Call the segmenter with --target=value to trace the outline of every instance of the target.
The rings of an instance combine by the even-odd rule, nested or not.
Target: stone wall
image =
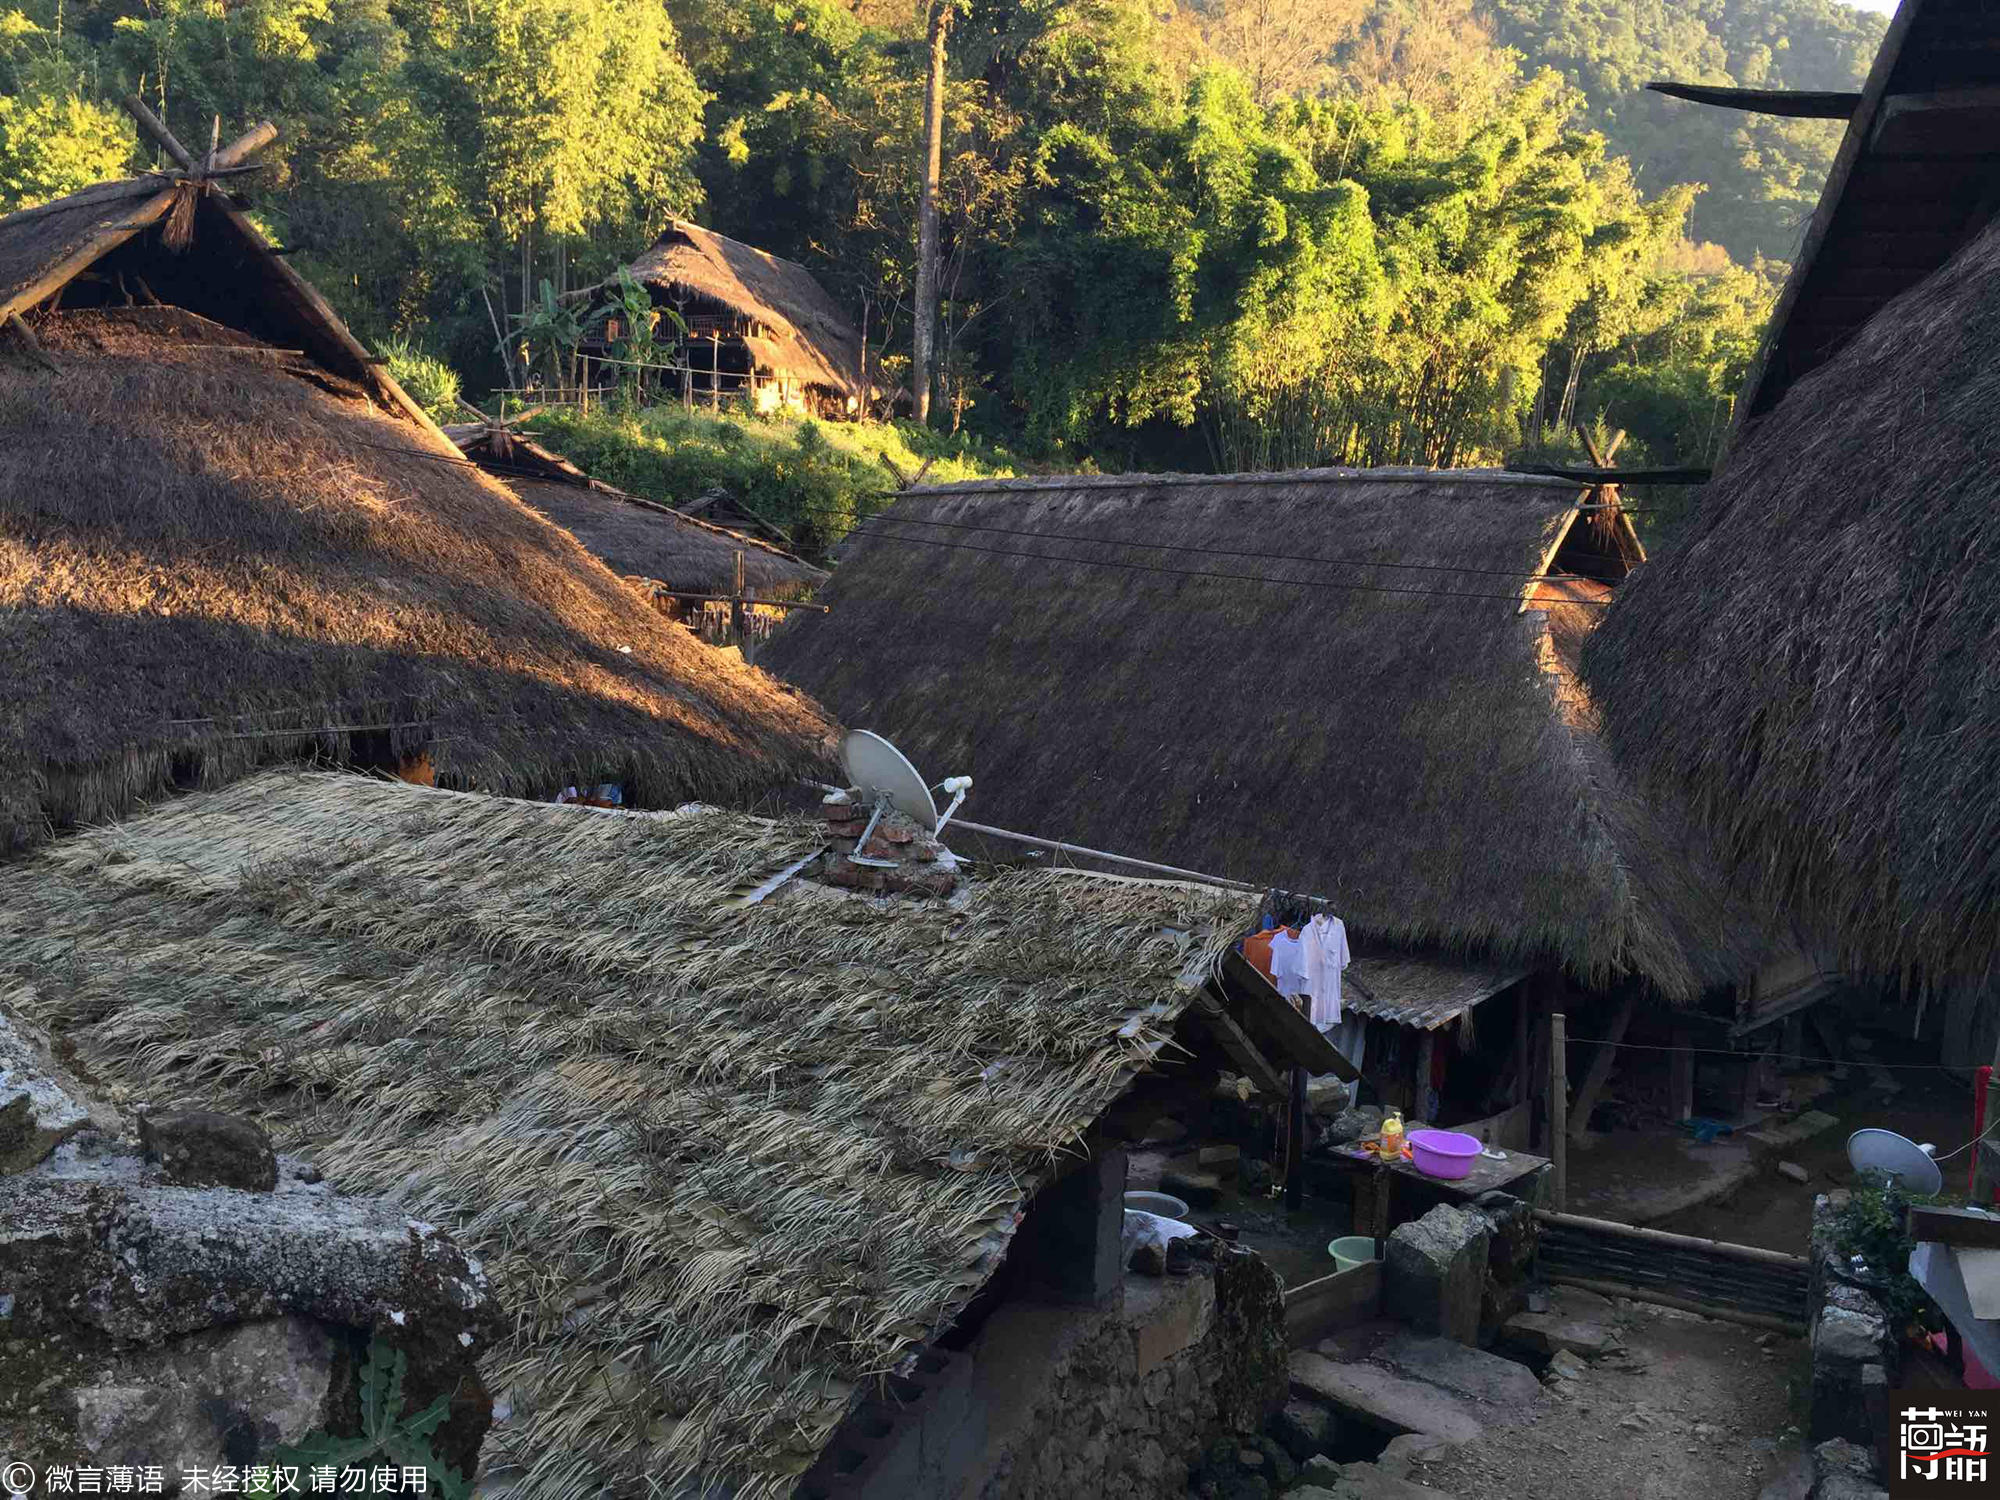
[[[0,1014],[0,1366],[0,1455],[38,1470],[66,1469],[81,1493],[111,1485],[114,1469],[152,1493],[179,1493],[184,1475],[269,1465],[278,1448],[320,1432],[349,1436],[359,1430],[359,1372],[377,1336],[405,1357],[404,1416],[448,1395],[449,1415],[430,1443],[435,1459],[470,1476],[492,1411],[475,1364],[501,1329],[484,1272],[442,1233],[375,1200],[340,1196],[309,1164],[277,1154],[254,1121],[196,1111],[118,1113],[87,1095],[84,1085],[55,1061],[48,1037]]]
[[[985,1500],[1050,1500],[1085,1495],[1115,1500],[1187,1495],[1190,1470],[1215,1439],[1257,1434],[1285,1394],[1287,1382],[1282,1297],[1277,1277],[1258,1256],[1241,1250],[1222,1254],[1213,1267],[1199,1264],[1189,1276],[1128,1277],[1124,1307],[1069,1344],[1035,1379],[1032,1401],[1019,1403],[1009,1430],[991,1430],[984,1485],[964,1491]],[[981,1341],[998,1352],[1008,1343],[1008,1329],[991,1327]]]
[[[1811,1247],[1809,1321],[1812,1362],[1810,1432],[1815,1443],[1839,1438],[1871,1451],[1888,1424],[1888,1395],[1897,1382],[1897,1341],[1886,1311],[1875,1295],[1881,1280],[1873,1271],[1857,1272],[1835,1243],[1834,1217],[1837,1205],[1827,1194],[1815,1199]]]

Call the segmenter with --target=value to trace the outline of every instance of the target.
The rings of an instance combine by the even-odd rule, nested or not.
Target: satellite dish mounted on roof
[[[1928,1197],[1937,1194],[1943,1187],[1942,1173],[1931,1155],[1931,1149],[1885,1129],[1869,1128],[1855,1132],[1848,1141],[1849,1161],[1857,1172],[1873,1171],[1886,1175],[1906,1192],[1915,1196]]]
[[[871,807],[871,816],[851,858],[855,864],[892,868],[897,862],[867,858],[861,854],[885,812],[892,809],[913,820],[928,832],[939,832],[961,804],[972,783],[970,777],[950,777],[939,786],[954,797],[941,816],[931,791],[910,761],[886,739],[868,730],[850,730],[842,737],[841,762],[859,806]]]

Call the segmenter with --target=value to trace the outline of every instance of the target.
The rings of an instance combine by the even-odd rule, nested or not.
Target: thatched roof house
[[[1855,963],[1885,975],[1916,965],[1932,980],[1994,975],[2000,959],[2000,593],[2000,492],[1990,454],[2000,375],[2000,229],[1990,228],[1941,272],[1891,303],[1748,430],[1702,498],[1684,543],[1633,577],[1586,653],[1590,687],[1603,703],[1612,742],[1639,774],[1692,798],[1761,889],[1807,916]]]
[[[650,248],[628,266],[634,279],[654,290],[656,303],[673,304],[698,335],[726,334],[737,371],[845,401],[862,396],[862,336],[823,287],[805,267],[686,221],[676,219]],[[695,358],[695,375],[703,374],[704,359]]]
[[[737,559],[741,557],[745,591],[759,600],[792,600],[809,596],[829,574],[768,541],[688,515],[669,506],[629,494],[593,479],[573,464],[528,439],[490,426],[470,424],[445,428],[452,441],[530,507],[569,532],[608,567],[627,578],[693,594],[728,595],[735,588]]]
[[[481,1372],[515,1413],[487,1442],[493,1463],[525,1467],[524,1497],[679,1493],[682,1479],[719,1482],[741,1500],[787,1494],[882,1377],[965,1311],[1035,1225],[1037,1189],[1082,1154],[1112,1102],[1180,1060],[1225,943],[1249,922],[1251,902],[1215,889],[1047,872],[1003,872],[944,901],[878,901],[795,880],[754,905],[733,896],[823,844],[820,827],[704,810],[635,817],[484,798],[347,775],[282,771],[178,800],[126,824],[89,831],[0,871],[0,1000],[63,1035],[95,1077],[152,1099],[248,1110],[344,1190],[386,1193],[481,1256],[513,1325]]]
[[[171,785],[218,781],[270,759],[315,754],[382,767],[427,752],[441,776],[494,790],[539,794],[575,781],[618,781],[639,802],[744,796],[818,766],[827,723],[809,702],[674,629],[573,540],[470,465],[222,194],[139,177],[0,219],[0,322],[19,314],[0,343],[0,622],[0,849],[56,824],[103,819]],[[163,243],[163,222],[178,200],[193,243],[179,254]]]
[[[1901,0],[1862,92],[1849,103],[1848,127],[1736,413],[1738,427],[1773,411],[1793,386],[1823,364],[1894,298],[1923,282],[1984,228],[2000,185],[2000,103],[1991,92],[2000,82],[2000,19],[1983,0]],[[1750,94],[1739,107],[1793,114],[1786,97]]]
[[[1573,678],[1574,648],[1602,612],[1594,598],[1552,600],[1616,580],[1637,548],[1622,513],[1579,509],[1586,491],[1556,480],[1484,472],[1322,471],[1218,477],[1134,476],[970,482],[912,491],[850,542],[827,593],[831,614],[787,623],[770,644],[765,664],[833,705],[846,722],[882,730],[928,773],[973,775],[978,819],[1013,830],[1330,899],[1351,930],[1376,943],[1449,950],[1503,966],[1559,965],[1592,984],[1631,974],[1680,1001],[1746,977],[1767,953],[1764,935],[1723,893],[1702,851],[1667,812],[1634,796],[1597,741]]]

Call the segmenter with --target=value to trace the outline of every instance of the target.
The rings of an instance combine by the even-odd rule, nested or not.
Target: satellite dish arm
[[[945,779],[937,789],[952,793],[952,799],[938,819],[933,834],[940,834],[964,800],[972,785],[972,778],[968,776],[958,776]]]

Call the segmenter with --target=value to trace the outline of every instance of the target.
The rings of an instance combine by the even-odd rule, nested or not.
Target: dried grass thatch
[[[488,1440],[495,1462],[527,1464],[526,1497],[670,1492],[688,1475],[729,1482],[741,1500],[783,1493],[829,1438],[855,1391],[967,1303],[1002,1258],[1027,1194],[1162,1047],[1200,974],[1253,913],[1241,895],[1049,872],[1002,874],[954,903],[880,904],[819,889],[741,909],[726,894],[815,846],[819,828],[711,812],[635,818],[446,793],[347,776],[280,771],[66,841],[0,874],[0,1002],[60,1031],[90,1071],[141,1098],[247,1110],[347,1190],[385,1193],[458,1233],[493,1273],[516,1331],[481,1367],[489,1386],[511,1391],[517,1418]]]
[[[595,480],[563,458],[521,436],[496,434],[490,427],[447,427],[447,435],[529,506],[569,532],[616,573],[688,592],[726,596],[734,591],[736,558],[742,556],[745,590],[760,600],[794,600],[808,597],[829,574],[773,544],[682,513],[669,506],[631,495]]]
[[[1374,940],[1484,956],[1500,963],[1559,961],[1590,982],[1636,971],[1679,1000],[1752,972],[1767,951],[1758,923],[1726,897],[1703,852],[1665,809],[1634,797],[1590,731],[1566,664],[1595,610],[1583,602],[1520,608],[1551,560],[1606,552],[1578,522],[1576,486],[1501,474],[1376,470],[1253,476],[978,481],[911,492],[852,543],[825,595],[833,613],[787,624],[772,640],[763,663],[821,697],[848,723],[886,732],[928,775],[972,774],[971,817],[1024,832],[1331,898],[1350,925]],[[1047,557],[1072,556],[1183,572],[1066,566]],[[1304,586],[1183,576],[1185,570],[1254,575]],[[1364,567],[1293,561],[1300,556],[1363,560]]]
[[[1915,963],[1936,979],[1990,975],[2000,957],[2000,538],[2000,493],[1991,456],[2000,382],[2000,229],[1991,229],[1926,284],[1891,304],[1751,428],[1721,475],[1705,488],[1686,542],[1636,574],[1588,649],[1585,664],[1620,753],[1657,784],[1689,794],[1738,861],[1748,885],[1804,914],[1855,965],[1888,975]]]
[[[765,336],[755,339],[750,351],[759,370],[851,396],[860,395],[862,337],[807,268],[686,221],[677,220],[628,268],[637,281],[675,293],[703,297],[763,326]]]
[[[101,820],[178,781],[218,782],[264,762],[314,753],[381,763],[425,749],[441,774],[490,789],[532,793],[583,780],[621,780],[644,803],[746,797],[820,765],[827,722],[809,702],[670,626],[578,545],[468,465],[224,199],[200,199],[192,249],[177,256],[159,246],[161,195],[141,182],[0,220],[7,307],[23,306],[43,359],[0,358],[0,623],[6,708],[0,715],[0,851],[55,825]]]

